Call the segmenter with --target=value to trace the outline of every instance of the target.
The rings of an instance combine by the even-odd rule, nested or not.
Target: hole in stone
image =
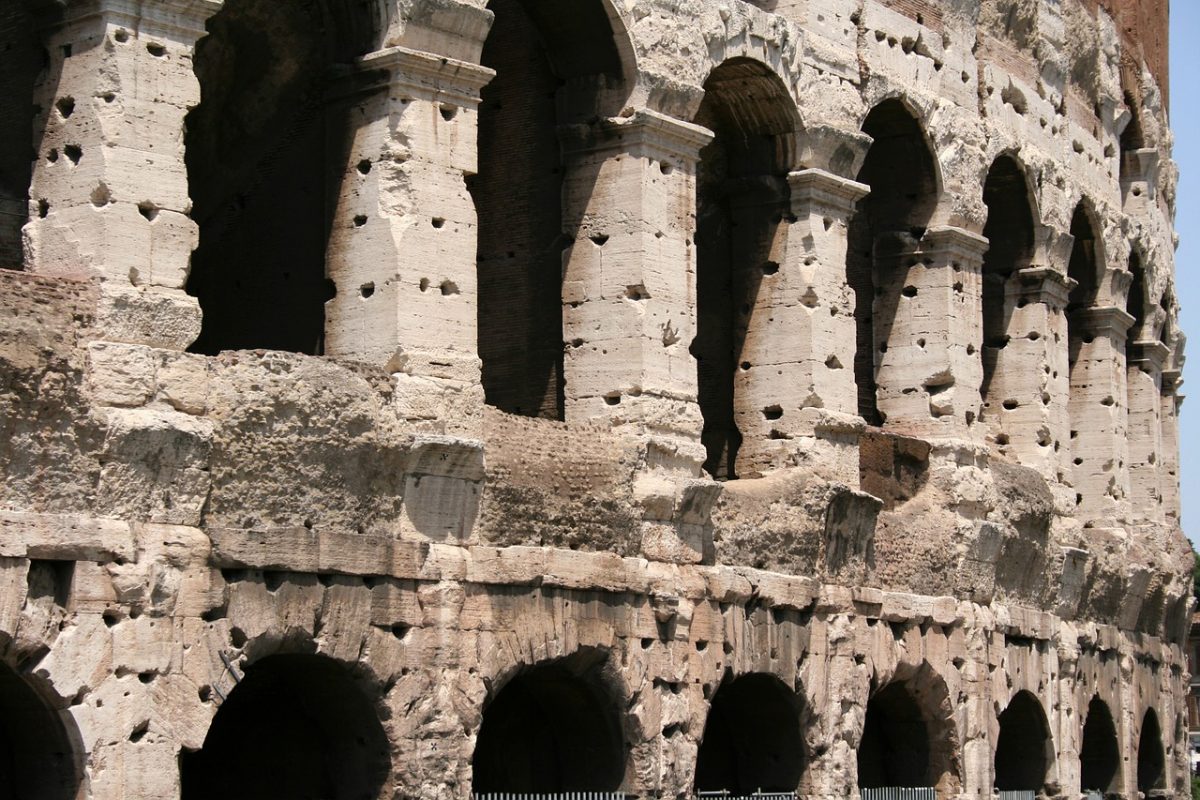
[[[764,275],[773,275],[779,272],[780,265],[776,262],[772,261],[768,261],[763,264],[762,269]]]
[[[165,46],[159,43],[147,43],[147,50],[153,57],[160,58],[166,55],[166,50]]]
[[[82,157],[82,149],[77,145],[66,145],[63,149],[64,154],[75,166],[79,163]]]
[[[608,235],[601,234],[597,234],[589,237],[592,242],[598,246],[604,246],[609,239]]]
[[[422,278],[419,282],[419,289],[423,292],[427,291],[430,285],[430,280],[427,278]]]
[[[356,215],[353,220],[354,227],[363,227],[367,223],[368,217],[365,215]]]
[[[398,623],[397,623],[390,626],[390,631],[395,638],[399,640],[403,640],[407,634],[410,628],[408,626]]]
[[[1017,408],[1019,404],[1017,400],[1010,398],[1003,401],[1002,405],[1005,410],[1013,410]]]
[[[825,366],[830,369],[841,369],[844,367],[836,355],[830,355],[825,362]]]
[[[159,213],[158,207],[154,204],[148,201],[144,201],[138,204],[138,211],[148,221],[153,222],[157,217]]]
[[[603,397],[607,405],[613,406],[618,405],[621,401],[621,392],[610,392]]]
[[[75,107],[75,102],[73,97],[67,96],[59,99],[56,103],[56,107],[63,118],[68,118],[73,114]]]
[[[123,29],[118,29],[114,34],[114,39],[119,43],[126,43],[129,39],[129,34],[127,30]]]
[[[94,207],[101,208],[108,205],[111,201],[111,193],[106,184],[100,183],[91,193],[90,198]]]
[[[371,171],[373,165],[369,159],[363,159],[357,163],[357,169],[360,174],[365,175]]]
[[[457,107],[448,105],[442,105],[439,110],[443,120],[448,121],[452,121],[457,115],[459,109]]]
[[[432,226],[436,229],[441,229],[445,223],[445,219],[440,217],[435,217],[431,219]]]
[[[45,199],[43,198],[38,200],[37,204],[38,212],[38,217],[43,219],[47,217],[50,209],[50,203]]]
[[[138,743],[143,739],[148,731],[148,721],[143,721],[132,730],[127,740],[131,743]]]
[[[59,156],[59,152],[57,148],[52,148],[47,154],[47,161],[50,163],[57,163]]]
[[[909,298],[915,297],[917,295],[918,291],[916,287],[911,285],[906,285],[902,290],[902,295]]]
[[[453,281],[446,279],[441,283],[439,288],[442,296],[456,295],[460,293],[458,286]]]
[[[770,420],[778,420],[782,418],[783,411],[780,405],[772,405],[767,407],[763,408],[762,412],[765,419]]]
[[[661,162],[659,167],[661,174],[666,175],[670,175],[673,171],[674,167],[670,164],[666,162]]]
[[[363,299],[371,298],[375,291],[375,286],[373,282],[364,283],[360,288],[360,294]],[[311,527],[311,523],[309,523],[307,527]]]
[[[751,362],[747,361],[740,362],[740,368],[744,371],[749,371],[752,367]]]

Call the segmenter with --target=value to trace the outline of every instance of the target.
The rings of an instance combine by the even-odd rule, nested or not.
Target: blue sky
[[[1185,367],[1183,394],[1195,394],[1183,404],[1181,423],[1181,464],[1183,528],[1194,543],[1200,542],[1200,453],[1196,452],[1200,427],[1200,279],[1196,263],[1200,256],[1200,74],[1200,56],[1193,44],[1200,33],[1200,4],[1192,0],[1177,0],[1170,5],[1170,121],[1175,137],[1173,156],[1181,171],[1177,204],[1176,229],[1180,235],[1180,244],[1176,254],[1177,297],[1182,307],[1181,326],[1190,339],[1187,350],[1190,357]]]

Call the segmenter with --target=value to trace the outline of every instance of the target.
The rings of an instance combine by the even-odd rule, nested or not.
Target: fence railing
[[[999,790],[999,800],[1036,800],[1036,790]]]
[[[766,792],[758,791],[753,793],[739,794],[723,791],[714,792],[699,792],[694,796],[699,800],[797,800],[797,795],[793,792]]]
[[[472,800],[627,800],[627,795],[622,792],[568,792],[546,793],[501,793],[472,793]]]
[[[879,787],[877,788],[864,788],[860,790],[862,800],[936,800],[936,789],[932,787]]]

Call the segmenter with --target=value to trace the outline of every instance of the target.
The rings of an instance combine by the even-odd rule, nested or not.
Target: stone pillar
[[[845,280],[848,223],[857,202],[869,192],[869,187],[816,168],[790,173],[790,209],[779,229],[771,261],[748,266],[761,274],[754,276],[758,289],[749,318],[754,324],[742,347],[742,366],[735,371],[735,415],[743,440],[738,457],[742,472],[763,471],[788,464],[800,441],[808,441],[819,427],[862,427],[857,414],[857,390],[854,377],[855,336],[854,301]]]
[[[1162,494],[1162,506],[1165,519],[1176,524],[1180,523],[1179,438],[1178,417],[1184,396],[1178,393],[1178,388],[1182,384],[1181,370],[1174,368],[1164,370],[1161,376],[1160,445],[1160,486]]]
[[[978,348],[982,338],[981,270],[987,239],[964,229],[949,226],[929,229],[919,241],[906,232],[885,233],[876,239],[874,254],[874,281],[876,295],[873,307],[877,402],[885,427],[900,433],[928,437],[973,438],[980,409],[981,357]],[[890,327],[885,323],[889,309],[894,309]]]
[[[191,220],[183,140],[185,115],[200,99],[191,56],[196,41],[205,34],[205,21],[221,7],[219,0],[160,0],[151,4],[121,0],[89,0],[69,3],[45,36],[49,61],[35,89],[35,160],[31,189],[30,220],[23,231],[28,269],[38,274],[97,281],[101,287],[96,326],[102,338],[175,349],[186,348],[200,331],[198,302],[183,291],[191,254],[198,241],[198,226]]]
[[[565,169],[563,223],[571,242],[564,253],[563,320],[565,345],[565,412],[568,423],[606,417],[614,424],[679,435],[698,442],[702,423],[697,401],[697,369],[688,349],[695,334],[695,172],[700,150],[713,136],[708,130],[645,109],[626,117],[604,120],[590,126],[563,126]]]
[[[326,352],[386,367],[393,372],[461,391],[480,383],[480,367],[477,353],[476,214],[464,178],[476,170],[477,110],[480,90],[495,73],[476,65],[394,46],[362,57],[352,71],[337,78],[329,93],[328,110],[332,120],[358,120],[345,156],[328,245],[327,269],[337,293],[326,305]]]
[[[1030,267],[1016,272],[1007,280],[1005,304],[1011,311],[1005,344],[994,349],[995,365],[985,401],[984,415],[990,432],[999,446],[1010,448],[1018,463],[1036,469],[1051,480],[1058,478],[1065,452],[1060,453],[1066,444],[1060,438],[1068,428],[1068,364],[1061,343],[1067,339],[1065,310],[1073,280],[1048,267]]]
[[[571,241],[564,253],[563,319],[565,346],[565,411],[568,424],[602,418],[629,436],[637,450],[629,455],[636,468],[633,493],[642,513],[642,552],[648,559],[677,563],[711,562],[713,555],[710,514],[721,485],[699,478],[705,455],[699,440],[702,420],[697,401],[697,371],[689,349],[696,330],[695,273],[695,173],[701,148],[713,138],[707,129],[644,109],[629,116],[559,129],[564,148],[564,229]]]
[[[1128,459],[1131,519],[1160,522],[1164,519],[1162,479],[1160,464],[1163,448],[1162,435],[1162,398],[1161,375],[1169,353],[1167,346],[1156,340],[1131,342],[1127,348],[1127,375],[1128,397],[1127,404]]]
[[[1070,450],[1072,462],[1072,481],[1076,494],[1076,506],[1082,519],[1115,520],[1126,507],[1129,482],[1127,461],[1126,412],[1125,338],[1134,318],[1122,309],[1110,306],[1082,309],[1075,312],[1071,321],[1073,365],[1070,370]]]

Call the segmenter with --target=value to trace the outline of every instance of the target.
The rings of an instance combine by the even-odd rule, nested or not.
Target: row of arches
[[[229,797],[359,800],[385,796],[391,787],[392,753],[375,697],[340,663],[319,655],[279,654],[256,661],[223,700],[200,750],[180,754],[182,800]],[[525,668],[490,690],[472,755],[473,794],[619,791],[626,779],[629,748],[605,653],[584,648],[570,656]],[[769,673],[727,675],[712,696],[696,756],[694,792],[739,794],[801,792],[810,750],[804,732],[813,720],[799,693]],[[859,788],[930,787],[947,794],[958,791],[961,767],[952,716],[938,711],[913,681],[895,680],[871,691],[856,755]],[[0,797],[66,800],[75,797],[81,770],[72,755],[78,751],[60,718],[15,670],[0,668],[0,696],[5,720],[0,729]],[[993,770],[995,789],[1042,793],[1052,778],[1056,750],[1042,703],[1029,691],[1018,691],[998,715]],[[1081,788],[1086,792],[1121,793],[1123,777],[1118,735],[1109,707],[1098,696],[1091,699],[1083,720],[1080,756]],[[1166,790],[1165,758],[1157,712],[1149,708],[1141,720],[1136,769],[1137,789],[1147,797]],[[686,732],[686,723],[676,721],[662,730],[667,738]]]

